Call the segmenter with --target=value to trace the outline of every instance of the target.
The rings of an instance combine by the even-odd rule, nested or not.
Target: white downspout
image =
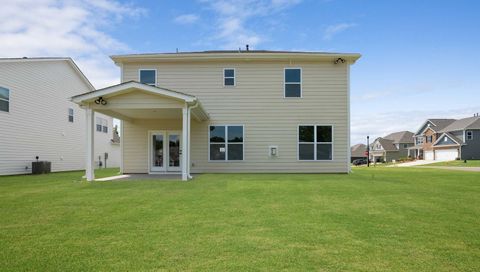
[[[196,100],[194,106],[188,107],[188,136],[187,134],[188,142],[188,146],[187,150],[188,154],[188,158],[187,160],[188,164],[187,168],[188,178],[191,179],[193,178],[190,173],[191,161],[191,110],[199,106],[198,100],[197,102]]]

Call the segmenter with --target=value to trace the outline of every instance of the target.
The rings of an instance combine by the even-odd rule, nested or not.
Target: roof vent
[[[29,58],[25,56],[23,57],[21,58],[23,59],[27,59]]]

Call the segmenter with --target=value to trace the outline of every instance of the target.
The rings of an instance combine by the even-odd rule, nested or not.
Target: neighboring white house
[[[31,163],[38,155],[40,160],[51,161],[52,165],[52,171],[61,171],[85,169],[85,110],[69,100],[72,95],[82,92],[94,90],[92,85],[70,58],[23,58],[19,59],[0,59],[0,175],[31,173]],[[95,131],[95,164],[97,168],[100,160],[104,161],[104,154],[109,152],[108,166],[119,166],[120,148],[119,143],[112,143],[113,133],[113,118],[97,112],[97,119]]]
[[[71,100],[87,109],[87,180],[93,180],[94,155],[92,151],[94,124],[93,113],[100,112],[122,120],[122,152],[121,173],[150,173],[160,174],[181,173],[183,180],[189,179],[191,173],[228,172],[245,172],[348,173],[350,169],[350,112],[349,89],[350,67],[361,55],[356,54],[309,52],[253,51],[206,51],[177,53],[121,55],[111,57],[122,70],[122,83],[92,92],[80,92]]]

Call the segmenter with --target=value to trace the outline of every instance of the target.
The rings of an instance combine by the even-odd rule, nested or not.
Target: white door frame
[[[165,135],[165,131],[153,130],[155,131],[148,131],[148,135],[147,148],[148,152],[147,153],[148,170],[149,174],[153,174],[165,172],[166,168],[165,149],[165,142],[166,138]],[[162,135],[163,137],[163,167],[155,167],[155,170],[152,165],[153,153],[153,140],[152,142],[153,135]]]
[[[148,156],[147,160],[148,164],[148,174],[161,174],[176,173],[180,173],[182,168],[182,156],[181,152],[182,148],[182,132],[175,130],[149,130],[148,133],[148,142],[147,140],[148,146],[147,145],[148,152]],[[180,142],[180,167],[168,167],[169,161],[169,135],[173,135],[178,135]],[[153,148],[153,144],[152,137],[154,135],[163,135],[163,167],[154,168],[152,165],[153,153],[152,154]]]
[[[182,162],[182,132],[180,131],[166,131],[166,138],[165,147],[166,145],[165,151],[166,165],[166,172],[181,172]],[[180,145],[179,150],[179,166],[177,167],[171,167],[169,166],[170,158],[169,140],[170,135],[177,135],[179,140]]]

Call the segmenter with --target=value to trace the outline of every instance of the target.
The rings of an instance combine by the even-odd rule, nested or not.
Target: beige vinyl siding
[[[138,119],[133,122],[123,121],[124,129],[123,141],[124,159],[125,157],[123,173],[147,173],[149,166],[148,135],[149,131],[160,130],[174,130],[178,131],[182,129],[182,124],[181,120],[168,120],[170,119],[156,120]]]
[[[191,148],[192,173],[205,172],[348,172],[348,166],[348,64],[336,65],[330,62],[244,62],[231,63],[211,62],[181,63],[123,63],[123,81],[138,80],[138,69],[157,69],[157,82],[158,86],[176,90],[197,96],[210,117],[210,121],[200,123],[192,121]],[[208,125],[236,124],[244,125],[244,135],[244,162],[208,162]],[[334,134],[333,161],[307,162],[297,160],[297,131],[300,124],[332,125]],[[302,67],[302,98],[284,98],[284,71],[286,67]],[[223,68],[236,68],[236,87],[223,87]],[[269,145],[278,145],[279,156],[273,159],[268,156]],[[134,163],[129,150],[124,149],[125,168]],[[135,163],[135,170],[146,172],[147,163],[140,169],[141,165]],[[125,126],[124,131],[126,135],[133,134],[133,127]],[[159,130],[162,126],[160,119],[155,125]],[[177,120],[178,124],[181,130],[181,120]],[[130,139],[126,137],[125,144]],[[140,135],[146,140],[146,136]]]
[[[35,160],[35,156],[39,156],[41,160],[52,161],[52,171],[62,171],[83,169],[85,162],[85,112],[75,104],[69,101],[70,97],[76,94],[91,91],[89,87],[78,75],[66,60],[46,61],[26,60],[28,61],[0,61],[0,86],[10,89],[10,112],[0,112],[0,175],[31,173],[31,162]],[[109,150],[110,146],[112,118],[104,116],[109,122],[109,134],[97,135],[96,158]],[[68,108],[74,108],[74,123],[68,122]]]

